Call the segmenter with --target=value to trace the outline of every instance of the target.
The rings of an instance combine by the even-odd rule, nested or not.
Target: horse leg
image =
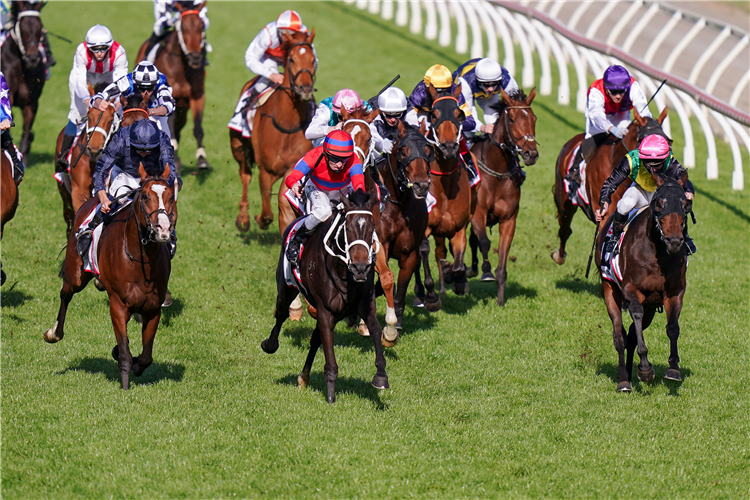
[[[155,336],[160,321],[161,311],[159,307],[155,312],[141,315],[143,319],[142,334],[142,350],[141,354],[133,359],[132,371],[135,377],[139,376],[153,363],[152,354],[153,344]]]
[[[551,257],[556,263],[560,265],[564,264],[567,255],[565,249],[566,243],[572,232],[571,226],[573,217],[577,211],[577,206],[572,204],[564,193],[564,188],[560,187],[556,187],[555,194],[555,198],[557,209],[557,214],[559,226],[558,235],[560,242],[560,247],[551,253]],[[560,193],[561,188],[563,192]]]
[[[63,284],[60,293],[61,304],[56,321],[52,328],[45,331],[44,336],[44,340],[49,343],[55,343],[63,339],[64,335],[64,327],[68,306],[74,295],[84,289],[93,276],[92,274],[83,271],[83,263],[75,248],[75,238],[72,242],[72,247],[69,239],[68,249],[66,251],[66,257],[60,274],[63,279]]]
[[[626,337],[626,333],[623,326],[621,309],[622,297],[620,290],[615,288],[607,281],[603,281],[603,288],[605,304],[613,326],[613,342],[619,358],[617,378],[618,378],[617,392],[632,392],[632,388],[630,380],[630,373],[626,368],[625,357]]]
[[[413,301],[412,307],[419,308],[424,307],[425,291],[423,283],[421,277],[419,266],[417,266],[414,273],[415,280],[415,284],[414,291],[415,297]],[[421,264],[421,258],[420,261]]]
[[[435,312],[441,309],[442,305],[440,297],[435,293],[434,286],[434,281],[431,275],[429,264],[429,258],[430,248],[429,241],[426,237],[420,245],[419,251],[425,275],[424,286],[426,288],[427,292],[424,302],[425,308],[430,312]],[[417,291],[415,286],[415,288],[415,294]]]
[[[205,169],[210,168],[210,164],[207,162],[205,150],[203,146],[203,141],[204,133],[202,124],[205,102],[205,93],[200,98],[196,99],[190,98],[190,107],[194,122],[193,133],[198,147],[195,154],[197,162],[197,169]]]
[[[438,269],[438,293],[442,294],[446,293],[445,282],[452,283],[453,278],[449,268],[449,264],[446,259],[447,255],[447,251],[445,247],[445,239],[434,236],[435,244],[435,256]]]
[[[319,331],[325,359],[324,374],[324,378],[326,382],[327,396],[328,403],[335,403],[335,385],[338,375],[338,368],[335,357],[334,350],[334,340],[333,329],[335,322],[330,312],[321,307],[318,311],[317,327]]]
[[[680,358],[678,354],[677,343],[680,333],[679,322],[679,318],[681,311],[683,299],[683,292],[676,296],[668,298],[664,304],[667,317],[667,325],[666,327],[667,335],[670,341],[670,355],[668,359],[669,366],[663,378],[670,380],[677,381],[682,381],[679,365]]]
[[[377,319],[376,311],[375,297],[373,293],[370,300],[363,300],[360,304],[359,316],[365,319],[372,338],[374,343],[376,373],[372,381],[373,387],[380,390],[389,388],[388,378],[385,369],[386,363],[382,341],[382,330],[380,324]]]
[[[74,210],[72,194],[66,187],[65,183],[58,183],[58,189],[62,198],[64,219],[66,223],[66,236],[69,237],[72,230],[76,211]]]
[[[239,173],[242,184],[242,195],[239,207],[240,211],[236,220],[236,227],[242,232],[248,232],[250,225],[250,220],[248,210],[248,188],[252,178],[252,171],[251,169],[254,158],[247,154],[253,149],[249,139],[243,138],[241,133],[230,129],[229,134],[232,153],[239,166]]]
[[[130,312],[117,294],[110,294],[110,314],[114,329],[117,343],[112,352],[112,356],[117,359],[121,380],[122,389],[129,390],[129,374],[133,364],[133,358],[129,348],[129,341],[127,333],[127,323],[130,318]]]
[[[454,259],[452,270],[453,285],[452,288],[454,293],[458,295],[465,295],[469,290],[469,286],[466,274],[466,267],[464,261],[466,246],[466,225],[460,231],[456,233],[450,241]]]
[[[644,340],[643,331],[644,309],[642,304],[643,296],[639,291],[628,290],[627,284],[625,290],[623,290],[623,294],[627,301],[628,305],[628,310],[633,320],[633,324],[630,329],[634,328],[637,342],[637,352],[640,358],[637,374],[639,380],[643,382],[649,382],[653,380],[655,376],[654,368],[648,360],[648,350]]]
[[[31,130],[35,117],[38,105],[29,104],[24,106],[22,112],[24,120],[23,131],[20,149],[24,158],[28,158],[30,150],[31,144],[33,141],[34,136]]]
[[[274,312],[274,316],[276,321],[271,333],[268,338],[262,341],[261,346],[262,350],[269,354],[275,353],[279,346],[278,339],[282,324],[289,316],[289,306],[297,295],[297,289],[287,286],[284,280],[282,266],[278,265],[276,278],[277,282],[277,292],[276,307]]]
[[[316,324],[311,338],[309,351],[302,371],[297,380],[299,389],[309,386],[310,374],[314,359],[321,344],[320,332]]]
[[[174,113],[170,116],[169,123],[172,136],[172,142],[174,149],[174,155],[176,170],[181,173],[183,168],[183,165],[178,154],[179,145],[181,140],[181,130],[185,127],[187,120],[188,104],[187,99],[180,99]]]
[[[289,318],[293,321],[300,321],[304,313],[303,303],[298,293],[292,302],[289,307]]]
[[[516,224],[516,218],[515,216],[502,222],[498,227],[499,234],[498,253],[499,262],[495,273],[497,284],[497,302],[499,306],[504,306],[504,294],[507,277],[507,261],[511,244],[514,236]]]
[[[405,308],[405,300],[408,286],[412,276],[416,271],[418,274],[418,269],[420,261],[418,252],[414,251],[406,257],[399,258],[399,270],[398,279],[394,301],[394,307],[397,320],[396,328],[401,329],[401,323]]]
[[[273,185],[279,178],[279,177],[268,172],[260,168],[259,177],[260,190],[262,199],[262,213],[254,217],[261,229],[266,230],[273,220],[273,214],[271,208],[271,190]]]
[[[378,273],[380,284],[383,289],[386,300],[386,314],[385,319],[386,323],[386,327],[383,331],[383,342],[386,347],[390,347],[394,346],[398,339],[398,334],[397,325],[398,319],[395,311],[394,300],[394,275],[388,266],[387,251],[384,245],[381,245],[376,257],[376,269]],[[359,316],[364,319],[366,316]]]
[[[472,223],[472,229],[469,235],[469,243],[471,251],[472,256],[470,268],[467,272],[467,278],[472,278],[478,275],[478,259],[477,252],[479,244],[479,240],[475,233],[475,229]]]

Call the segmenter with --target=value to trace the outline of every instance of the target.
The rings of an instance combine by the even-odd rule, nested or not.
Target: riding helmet
[[[130,146],[137,149],[147,149],[149,150],[157,148],[160,144],[161,140],[161,133],[156,124],[150,120],[144,119],[135,122],[130,128]]]
[[[323,149],[326,154],[341,158],[348,157],[354,154],[354,145],[351,135],[345,131],[336,129],[328,133],[323,142]]]
[[[639,147],[639,157],[643,160],[665,160],[668,156],[670,151],[670,147],[667,139],[662,136],[653,134],[645,137]]]
[[[341,114],[341,109],[342,107],[350,113],[362,105],[362,101],[357,92],[351,89],[341,89],[334,96],[332,104],[332,108],[335,113]]]
[[[378,96],[378,108],[385,113],[401,113],[407,110],[407,102],[405,94],[402,90],[396,87],[390,87]]]
[[[498,62],[489,58],[484,58],[477,62],[475,69],[476,80],[482,83],[499,82],[502,78],[502,68]]]
[[[133,72],[133,79],[136,85],[140,90],[153,91],[156,87],[158,80],[159,72],[155,66],[146,60],[139,62]]]
[[[603,79],[604,87],[611,90],[626,90],[630,88],[631,84],[631,77],[628,72],[623,66],[617,65],[612,65],[605,70]]]
[[[452,75],[449,69],[442,65],[438,64],[430,67],[425,74],[424,79],[425,86],[431,84],[438,89],[450,88],[452,84]]]
[[[89,29],[86,35],[85,40],[87,47],[100,47],[102,46],[111,47],[114,41],[110,30],[105,26],[98,24]]]
[[[282,30],[282,29],[289,30],[297,32],[301,31],[303,25],[301,17],[296,11],[292,10],[286,10],[280,14],[276,22],[277,29]]]

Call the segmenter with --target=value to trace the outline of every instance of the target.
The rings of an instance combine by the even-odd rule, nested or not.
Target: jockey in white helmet
[[[68,117],[68,123],[65,128],[60,155],[56,163],[56,172],[61,172],[67,169],[68,165],[67,157],[76,136],[85,127],[90,98],[88,87],[89,82],[93,88],[103,84],[109,85],[127,74],[128,70],[128,63],[125,48],[115,41],[109,29],[102,25],[97,24],[89,29],[83,42],[77,47],[74,57],[73,66],[69,76],[69,89],[71,102]]]
[[[380,158],[387,154],[391,153],[394,145],[398,141],[399,135],[398,124],[404,119],[408,108],[408,103],[405,93],[400,89],[396,87],[389,87],[378,96],[378,107],[380,112],[373,122],[373,125],[376,129],[381,140],[380,144],[376,145],[377,158]],[[414,113],[413,108],[410,112]]]
[[[287,52],[282,47],[282,35],[297,32],[308,33],[308,29],[303,23],[299,14],[291,9],[281,13],[277,20],[269,23],[259,32],[250,44],[245,53],[245,62],[249,70],[261,76],[254,85],[241,95],[233,116],[228,125],[229,128],[242,133],[243,137],[249,138],[251,134],[252,121],[255,113],[255,101],[260,94],[272,85],[280,85],[283,81],[284,76],[279,72],[279,66],[286,63]]]

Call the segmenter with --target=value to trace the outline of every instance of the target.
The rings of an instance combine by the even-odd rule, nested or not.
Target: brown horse
[[[477,204],[472,217],[472,231],[470,237],[470,243],[472,254],[471,275],[476,275],[478,266],[477,247],[479,246],[483,257],[481,281],[497,281],[497,304],[503,307],[505,299],[504,294],[507,276],[506,265],[510,247],[514,236],[521,194],[521,186],[524,177],[518,158],[519,153],[526,166],[535,164],[539,156],[535,136],[535,127],[536,117],[530,106],[535,96],[535,88],[527,98],[523,92],[516,98],[512,98],[501,88],[503,100],[494,107],[498,114],[492,134],[485,140],[475,143],[472,150],[477,159],[477,164],[484,174],[477,194]],[[498,245],[498,266],[493,277],[488,257],[491,244],[487,234],[487,226],[491,227],[498,223],[499,240]]]
[[[193,134],[197,143],[196,157],[198,169],[209,169],[203,142],[204,134],[202,124],[205,102],[205,59],[204,55],[205,41],[205,27],[199,13],[205,3],[185,11],[179,3],[175,1],[175,6],[182,14],[175,24],[174,30],[165,38],[164,47],[157,55],[154,64],[166,77],[172,89],[172,94],[175,100],[176,108],[168,120],[173,144],[175,151],[174,157],[177,169],[181,171],[182,165],[177,153],[181,131],[186,124],[188,109],[192,114],[194,123]],[[146,40],[139,50],[137,60],[142,61],[149,55],[145,53],[148,44]]]
[[[44,3],[18,2],[18,15],[16,23],[9,31],[9,36],[3,44],[0,53],[0,67],[6,78],[9,88],[9,98],[11,105],[22,109],[24,121],[23,133],[19,148],[24,157],[28,157],[34,136],[31,130],[37,112],[39,99],[46,80],[46,70],[44,60],[39,50],[42,36],[42,25],[39,11]]]
[[[141,186],[134,194],[131,204],[116,215],[108,225],[103,228],[97,251],[100,277],[109,295],[110,311],[117,343],[111,354],[117,360],[123,389],[129,389],[129,373],[131,368],[135,376],[140,376],[152,362],[152,349],[171,270],[171,264],[167,245],[176,217],[173,207],[174,191],[167,182],[171,166],[166,166],[161,177],[149,177],[140,165]],[[68,239],[65,260],[60,274],[63,279],[63,285],[60,293],[61,303],[56,322],[44,335],[44,340],[52,344],[63,339],[67,308],[74,294],[82,291],[94,275],[84,271],[82,260],[77,252],[75,235],[71,234]],[[129,346],[126,323],[135,312],[143,317],[142,338],[143,349],[140,356],[133,358]],[[98,201],[95,197],[86,202],[76,215],[75,228],[79,227]]]
[[[310,237],[299,260],[299,276],[309,301],[317,306],[317,323],[311,339],[309,352],[301,374],[297,377],[300,389],[309,385],[311,368],[318,348],[322,345],[325,357],[324,375],[329,403],[335,402],[335,384],[339,373],[334,353],[334,328],[336,323],[355,314],[365,319],[374,343],[377,371],[371,384],[378,389],[385,389],[389,387],[384,354],[381,342],[381,328],[376,316],[374,284],[375,223],[372,211],[377,208],[378,200],[360,189],[341,199],[345,209],[320,225]],[[288,317],[288,308],[298,292],[295,287],[287,285],[284,274],[284,257],[285,249],[282,244],[276,275],[277,293],[274,326],[269,337],[260,344],[263,351],[270,354],[276,352],[279,346],[278,337],[283,323]]]
[[[666,333],[670,341],[669,367],[663,377],[668,380],[681,381],[677,343],[679,336],[679,319],[686,287],[687,250],[683,238],[683,227],[687,222],[686,218],[692,207],[692,202],[685,198],[684,185],[687,178],[686,173],[679,181],[665,180],[654,174],[657,187],[649,207],[633,220],[623,238],[619,256],[619,264],[622,279],[619,284],[602,277],[605,304],[612,323],[614,344],[619,356],[617,392],[632,392],[631,375],[636,345],[640,361],[637,374],[640,381],[649,382],[655,378],[655,372],[647,356],[648,352],[642,332],[651,324],[657,309],[663,306],[667,315]],[[603,245],[607,239],[606,230],[611,223],[612,216],[604,225],[597,241],[596,264],[601,267]],[[621,312],[625,307],[629,312],[633,321],[626,338]],[[627,347],[627,362],[623,355]]]
[[[472,192],[467,168],[461,168],[461,161],[459,153],[462,123],[464,115],[457,102],[462,90],[460,84],[452,94],[441,97],[433,86],[429,85],[428,90],[433,101],[429,117],[431,128],[427,135],[428,141],[435,146],[436,152],[430,171],[431,176],[430,191],[437,201],[429,216],[425,237],[419,249],[425,275],[424,286],[417,269],[415,292],[417,305],[423,298],[425,308],[432,312],[439,310],[442,306],[440,299],[434,290],[434,282],[429,267],[429,246],[428,237],[433,234],[436,244],[435,255],[439,272],[439,293],[445,293],[445,282],[453,283],[454,294],[465,295],[469,289],[464,261],[466,246],[466,228],[473,212],[472,201]],[[450,241],[454,262],[452,266],[446,260],[447,253],[444,242],[447,237]],[[424,298],[424,287],[428,291]]]
[[[635,117],[625,136],[620,140],[611,135],[592,155],[586,167],[585,178],[585,189],[590,205],[584,204],[580,207],[591,221],[595,222],[594,214],[599,208],[599,195],[604,182],[627,152],[637,147],[641,139],[647,135],[654,134],[665,136],[661,126],[667,115],[666,107],[657,120],[640,116],[634,108]],[[554,198],[556,204],[559,227],[558,236],[560,240],[560,246],[552,252],[551,257],[559,265],[564,264],[567,255],[565,250],[567,241],[572,233],[571,222],[579,206],[573,204],[567,192],[565,178],[569,165],[575,154],[576,149],[584,139],[584,134],[578,134],[564,145],[557,159],[555,174]],[[617,203],[629,185],[629,182],[622,184],[612,196],[612,200],[606,216],[613,214]]]
[[[251,140],[243,137],[241,133],[230,129],[230,140],[233,156],[238,163],[243,189],[236,225],[240,231],[246,232],[250,226],[248,207],[248,187],[251,181],[253,161],[259,165],[259,183],[263,206],[261,214],[254,216],[261,229],[267,229],[273,219],[270,201],[272,185],[279,179],[313,146],[303,135],[314,114],[313,88],[317,62],[311,45],[315,35],[314,28],[309,35],[299,32],[282,35],[282,49],[287,52],[283,82],[257,111],[253,121]],[[243,87],[241,94],[251,86],[252,80]]]
[[[19,196],[18,187],[15,183],[13,173],[13,163],[9,160],[4,151],[0,153],[0,239],[2,239],[5,224],[13,218],[17,209],[19,201]],[[6,281],[6,273],[0,269],[0,286]]]

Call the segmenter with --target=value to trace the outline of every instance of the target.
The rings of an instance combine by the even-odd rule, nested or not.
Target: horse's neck
[[[445,158],[439,150],[435,153],[435,159],[433,163],[431,163],[431,169],[434,171],[446,174],[452,173],[458,166],[460,152],[455,155],[457,156],[453,159],[449,159]],[[438,168],[433,168],[434,165]]]
[[[498,121],[491,137],[491,141],[486,141],[482,147],[483,157],[482,159],[488,168],[501,174],[509,173],[514,165],[515,161],[513,153],[506,149],[501,148],[498,144],[504,144],[505,131],[504,126],[498,127]]]
[[[126,209],[127,212],[125,226],[125,246],[133,258],[137,260],[147,261],[151,261],[155,259],[159,252],[161,245],[155,242],[149,241],[142,245],[141,238],[147,238],[147,229],[141,226],[140,219],[146,219],[139,206],[140,197],[136,197],[131,203],[131,207]],[[147,258],[140,258],[143,256]]]

